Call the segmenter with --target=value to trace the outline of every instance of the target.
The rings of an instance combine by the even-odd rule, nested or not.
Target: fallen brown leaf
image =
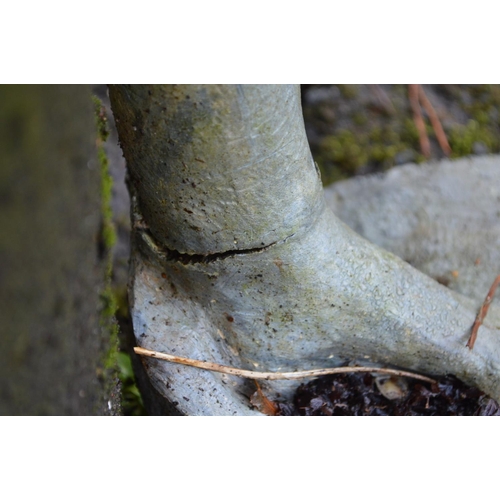
[[[272,416],[276,416],[279,411],[278,405],[266,397],[260,387],[257,381],[254,381],[256,385],[257,389],[255,393],[253,393],[250,399],[250,402],[257,410],[266,415]]]

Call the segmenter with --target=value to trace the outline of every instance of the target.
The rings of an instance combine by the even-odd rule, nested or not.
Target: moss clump
[[[98,138],[102,143],[106,141],[109,136],[109,129],[107,123],[107,119],[105,109],[100,100],[96,96],[92,96],[92,97],[96,119],[97,130]]]
[[[128,302],[126,285],[115,289],[114,294],[117,304],[116,317],[120,326],[119,338],[122,350],[117,355],[118,373],[122,386],[122,404],[124,415],[131,416],[146,415],[143,400],[137,385],[133,369],[131,357],[129,353],[133,342],[132,322],[130,316],[130,310]]]
[[[338,87],[343,98],[349,99],[353,99],[357,97],[358,93],[358,90],[356,85],[350,85],[346,84],[340,85],[339,83]]]
[[[403,136],[403,131],[386,125],[376,126],[370,129],[356,133],[349,130],[339,130],[337,134],[326,136],[319,145],[319,150],[316,156],[322,175],[324,184],[328,184],[337,180],[355,175],[360,173],[361,168],[369,164],[375,165],[377,170],[382,171],[395,165],[398,153],[412,148],[413,135],[405,134],[410,138],[409,142]]]
[[[469,119],[466,123],[455,124],[449,132],[449,139],[453,152],[452,157],[458,157],[473,154],[478,149],[483,153],[495,153],[500,151],[500,138],[498,132],[500,124],[500,85],[472,85],[463,87],[459,98],[462,110],[466,113]]]
[[[141,416],[146,415],[142,398],[136,383],[131,360],[130,355],[124,352],[118,352],[117,357],[117,361],[119,372],[119,377],[122,384],[122,403],[124,414],[130,416]]]
[[[327,136],[321,143],[321,153],[318,157],[318,165],[338,164],[342,165],[343,169],[349,174],[355,174],[358,168],[366,162],[367,158],[367,154],[359,140],[351,131],[343,130],[336,135]]]
[[[353,114],[353,121],[355,125],[360,126],[367,124],[368,119],[366,115],[366,114],[360,112]]]
[[[112,198],[113,180],[109,171],[109,162],[103,145],[109,136],[109,129],[107,124],[106,111],[100,100],[94,96],[93,100],[96,120],[97,136],[97,151],[101,181],[101,224],[100,241],[106,264],[105,286],[101,294],[101,304],[100,321],[101,327],[107,334],[109,346],[102,363],[103,371],[101,375],[105,382],[111,384],[114,379],[119,378],[121,385],[121,402],[123,413],[127,415],[145,415],[144,405],[136,383],[129,354],[120,350],[120,330],[117,315],[124,317],[128,315],[128,306],[125,287],[122,291],[115,291],[112,287],[113,259],[113,249],[117,240],[116,228],[113,221]]]
[[[116,242],[117,237],[115,227],[113,221],[113,215],[111,206],[113,181],[109,171],[109,163],[104,148],[102,145],[98,145],[98,157],[101,176],[101,197],[102,203],[101,207],[102,219],[102,228],[101,235],[103,244],[106,251],[111,252]]]
[[[396,165],[411,162],[419,163],[426,160],[420,149],[420,142],[407,95],[409,91],[405,85],[380,86],[360,85],[354,86],[338,85],[338,92],[326,92],[323,86],[308,85],[305,89],[303,107],[312,153],[320,168],[324,185],[344,178],[365,173],[382,172]],[[451,147],[453,158],[469,155],[500,152],[500,85],[426,85],[425,90],[439,116]],[[431,143],[431,159],[440,159],[446,157],[435,138],[435,132],[424,109],[425,126]],[[307,92],[312,92],[312,98],[308,104]]]
[[[466,126],[459,125],[454,127],[449,134],[449,140],[452,151],[452,157],[456,157],[455,158],[472,154],[476,145],[482,144],[485,149],[489,152],[498,151],[500,146],[499,137],[492,132],[489,127],[474,120],[470,120]]]
[[[118,376],[118,351],[119,347],[118,334],[118,324],[115,317],[117,306],[116,299],[112,289],[113,249],[116,242],[116,233],[113,222],[111,205],[112,193],[112,178],[109,172],[109,163],[104,148],[104,143],[109,135],[105,114],[105,109],[98,98],[93,97],[97,134],[96,145],[101,181],[101,228],[99,238],[102,255],[105,260],[105,267],[104,286],[100,296],[101,305],[100,316],[100,327],[104,333],[103,337],[108,343],[108,347],[105,351],[102,362],[103,371],[99,373],[105,384],[111,386],[116,383]]]
[[[409,145],[414,147],[419,144],[419,136],[417,128],[414,121],[409,117],[408,117],[403,120],[403,124],[401,134],[401,140]]]
[[[113,222],[112,206],[111,208],[113,180],[109,172],[109,162],[104,149],[104,143],[107,139],[109,135],[109,131],[104,107],[101,102],[97,97],[93,96],[93,100],[96,120],[97,136],[97,149],[98,159],[101,177],[101,203],[102,225],[101,238],[106,251],[111,252],[116,242],[116,231]],[[112,257],[110,263],[112,267]]]
[[[115,314],[117,307],[115,298],[111,288],[111,284],[107,282],[106,287],[100,295],[101,301],[100,326],[108,332],[109,348],[106,353],[103,360],[103,366],[105,371],[115,371],[117,366],[117,357],[119,345],[118,338],[118,325],[115,318]]]

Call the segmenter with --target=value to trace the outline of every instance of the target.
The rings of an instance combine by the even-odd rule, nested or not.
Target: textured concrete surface
[[[493,306],[473,353],[464,348],[476,311],[497,273],[499,228],[498,208],[499,181],[497,156],[427,165],[401,167],[384,176],[351,179],[326,190],[326,200],[339,216],[369,239],[409,260],[433,277],[450,278],[450,285],[464,296],[451,294],[446,287],[425,278],[399,259],[377,251],[337,222],[326,209],[313,227],[262,254],[236,255],[219,262],[184,264],[152,255],[135,259],[133,313],[138,343],[146,348],[257,370],[303,369],[337,364],[345,359],[398,365],[430,373],[454,372],[470,382],[470,369],[489,379],[482,388],[496,392],[498,348],[499,315]],[[254,389],[251,382],[154,360],[146,360],[147,368],[157,389],[188,415],[237,415],[256,414],[248,405],[248,396]],[[269,384],[266,390],[288,394],[298,383]],[[148,254],[144,249],[136,255]]]
[[[395,254],[418,269],[456,291],[475,300],[478,305],[482,302],[496,275],[500,273],[500,155],[491,155],[436,162],[419,165],[411,164],[390,170],[387,174],[358,177],[337,183],[325,189],[325,200],[337,216],[363,237]],[[498,303],[499,296],[494,301]]]
[[[500,325],[499,309],[492,307],[473,352],[464,347],[478,307],[496,273],[492,271],[498,246],[498,178],[495,158],[474,168],[466,161],[400,168],[376,179],[355,179],[327,190],[325,202],[317,172],[308,148],[296,89],[287,87],[191,86],[112,86],[111,99],[132,181],[133,229],[131,308],[137,343],[145,348],[260,371],[284,371],[333,366],[349,361],[397,366],[431,374],[451,373],[500,398],[500,344],[497,329]],[[144,360],[155,389],[183,413],[193,415],[252,415],[248,397],[255,388],[248,382],[154,360]],[[411,264],[362,238],[335,216],[328,206],[368,239],[397,253]],[[266,391],[288,395],[294,384],[267,383]],[[481,253],[486,244],[492,253]],[[440,284],[445,282],[460,293]]]

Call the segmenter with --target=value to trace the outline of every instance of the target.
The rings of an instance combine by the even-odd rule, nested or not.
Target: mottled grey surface
[[[426,274],[446,284],[449,288],[474,299],[477,305],[481,304],[494,279],[500,272],[500,155],[491,155],[417,165],[408,165],[390,170],[387,174],[359,177],[337,183],[325,189],[326,202],[336,215],[358,233],[370,241],[390,251]]]
[[[139,344],[147,348],[230,365],[261,370],[283,371],[336,365],[346,358],[397,365],[429,373],[454,373],[466,381],[479,383],[485,390],[498,396],[498,332],[490,328],[481,328],[481,340],[472,352],[464,347],[474,318],[472,301],[456,295],[389,254],[378,252],[339,224],[335,233],[343,241],[339,243],[329,230],[336,223],[327,211],[313,231],[271,248],[261,254],[234,256],[219,262],[187,265],[165,261],[159,266],[145,264],[140,258],[135,274],[133,315]],[[228,377],[223,384],[219,375],[157,361],[150,361],[150,371],[166,396],[179,402],[180,408],[188,414],[227,414],[247,412],[247,404],[238,394],[246,389],[236,378]],[[500,327],[498,315],[490,315],[488,323]]]
[[[184,193],[185,180],[202,178],[206,164],[192,160],[192,146],[206,137],[190,110],[190,128],[172,150],[160,149],[164,136],[158,135],[158,123],[142,119],[140,129],[146,149],[138,145],[132,123],[144,114],[142,96],[171,92],[184,102],[174,106],[171,127],[176,128],[177,110],[203,102],[168,86],[160,89],[145,87],[123,90],[113,105],[124,150],[135,181],[131,189],[135,190],[132,307],[133,322],[138,344],[149,349],[246,368],[279,371],[334,366],[346,360],[394,365],[433,374],[452,373],[499,399],[500,343],[497,329],[500,325],[498,310],[493,307],[473,351],[464,347],[477,310],[478,297],[483,297],[488,288],[470,294],[475,300],[451,291],[392,254],[369,243],[338,220],[324,202],[319,179],[304,138],[300,106],[287,104],[282,95],[274,101],[282,103],[276,114],[293,112],[282,121],[298,124],[293,129],[298,137],[276,152],[281,161],[261,157],[268,133],[276,134],[277,128],[259,127],[258,121],[267,119],[249,99],[244,100],[255,126],[245,131],[250,163],[241,172],[239,159],[217,170],[218,186],[209,189],[218,208],[205,217],[193,210],[197,199],[195,195],[189,209],[196,218],[198,230],[187,230],[186,220],[178,217],[177,195]],[[183,413],[193,415],[233,415],[255,414],[249,407],[248,396],[254,389],[249,382],[155,360],[147,360],[148,371],[155,387]],[[438,207],[454,196],[456,180],[445,161],[443,175],[435,173],[442,167],[435,164],[431,183],[424,190],[424,180],[401,185],[399,199],[409,200],[414,212],[394,209],[402,218],[388,223],[382,232],[398,237],[403,248],[405,239],[421,226],[418,216],[435,203],[435,218],[445,213],[457,235],[475,219],[468,211]],[[494,211],[479,216],[480,224],[495,224],[498,179],[492,170],[483,202]],[[367,202],[367,210],[374,215],[364,227],[376,241],[377,214],[384,222],[386,197],[381,195],[381,201]],[[258,186],[265,186],[264,198],[257,192],[251,232],[245,230],[248,220],[247,197]],[[228,237],[239,227],[237,251],[202,259],[215,251],[236,249]],[[157,165],[163,161],[186,165],[183,176]],[[267,390],[288,394],[295,384],[268,383]],[[278,87],[256,91],[257,103],[272,99],[272,92],[281,92]],[[242,106],[242,100],[228,88],[226,108]],[[482,168],[470,170],[464,184],[473,185],[482,175]],[[341,205],[342,190],[332,194],[337,212],[351,210]],[[356,195],[360,202],[371,197],[361,189]],[[253,245],[259,241],[270,245],[258,252]],[[190,261],[177,253],[202,254]],[[223,154],[230,159],[230,134]],[[242,118],[235,112],[224,115],[226,120]],[[443,245],[429,233],[426,238],[434,245]],[[174,215],[169,212],[170,195],[174,201]],[[128,103],[120,102],[127,94],[133,96]],[[162,153],[153,158],[156,143]],[[214,226],[222,230],[211,239]],[[154,195],[166,189],[169,197]],[[281,137],[273,137],[273,141],[284,145]],[[231,146],[238,152],[241,140]],[[277,231],[276,220],[285,222]],[[255,184],[259,170],[263,179]],[[477,257],[471,246],[467,254]],[[298,93],[291,93],[289,98],[298,99]],[[208,203],[207,193],[199,199]],[[227,122],[220,129],[231,130]],[[308,189],[296,188],[304,182]],[[468,223],[460,222],[465,213]],[[475,238],[481,249],[484,242]],[[281,155],[286,148],[288,160]],[[153,196],[146,200],[149,189]]]
[[[185,254],[210,254],[242,249],[260,248],[286,238],[310,219],[320,200],[321,185],[309,151],[303,123],[298,86],[250,85],[118,85],[110,87],[110,97],[123,150],[142,213],[154,238],[162,245]],[[298,178],[301,182],[289,182]]]

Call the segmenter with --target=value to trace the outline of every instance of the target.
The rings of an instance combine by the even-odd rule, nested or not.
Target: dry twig
[[[408,84],[409,99],[410,103],[412,109],[414,120],[419,136],[419,140],[422,153],[426,158],[429,158],[431,153],[430,146],[430,142],[426,130],[420,106],[419,100],[420,90],[419,91],[420,84]]]
[[[477,315],[471,331],[471,334],[468,341],[466,345],[471,350],[473,349],[477,336],[479,327],[481,326],[487,313],[497,288],[500,282],[500,275],[498,275],[491,286],[485,299]]]
[[[434,108],[425,93],[422,85],[418,85],[419,94],[419,98],[422,105],[426,111],[432,126],[436,134],[436,138],[442,150],[448,157],[451,153],[451,148],[449,144],[445,133],[443,129],[439,118]]]
[[[309,370],[292,372],[260,372],[235,368],[214,363],[186,358],[149,350],[139,347],[134,347],[134,352],[140,355],[198,368],[255,380],[288,380],[342,373],[363,372],[371,372],[382,373],[396,376],[412,378],[432,383],[437,382],[429,377],[396,369],[359,366],[354,367],[350,366]]]

